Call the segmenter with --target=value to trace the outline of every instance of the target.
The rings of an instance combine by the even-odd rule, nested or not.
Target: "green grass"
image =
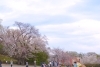
[[[3,55],[0,54],[0,60],[4,63],[6,63],[6,60],[9,64],[11,60],[15,62],[16,62],[18,61],[10,57]]]

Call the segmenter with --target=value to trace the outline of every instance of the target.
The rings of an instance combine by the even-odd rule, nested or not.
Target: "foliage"
[[[3,55],[0,54],[0,60],[4,63],[6,63],[6,60],[9,64],[11,60],[15,63],[18,61],[10,57]]]
[[[36,58],[34,59],[34,56],[33,58],[29,58],[28,62],[31,64],[33,64],[34,61],[35,60],[36,60],[37,64],[37,65],[41,65],[42,61],[43,62],[47,63],[48,61],[48,57],[49,57],[47,53],[45,52],[37,52],[39,53],[34,53],[32,54],[36,56]]]

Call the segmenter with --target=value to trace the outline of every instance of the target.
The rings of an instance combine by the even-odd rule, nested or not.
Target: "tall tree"
[[[2,38],[0,37],[0,54],[4,54],[3,49]],[[0,19],[0,35],[1,37],[1,34],[3,34],[4,27],[3,27],[1,23],[2,23],[2,19]]]
[[[38,29],[35,28],[35,27],[28,24],[26,24],[19,22],[15,22],[16,29],[12,29],[6,28],[8,29],[4,30],[4,34],[2,34],[2,37],[1,35],[3,41],[4,47],[5,52],[11,57],[13,57],[18,60],[19,63],[24,64],[26,58],[27,59],[29,58],[27,57],[31,57],[34,55],[31,53],[37,53],[39,51],[45,51],[46,49],[47,41],[45,36],[41,36],[38,30]]]

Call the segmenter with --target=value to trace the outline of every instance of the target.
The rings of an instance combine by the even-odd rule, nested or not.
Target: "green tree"
[[[3,46],[0,42],[0,54],[4,54],[3,50]]]
[[[49,57],[47,52],[40,52],[36,53],[34,53],[32,54],[36,57],[35,58],[33,57],[34,58],[29,58],[28,62],[31,64],[33,64],[34,60],[36,60],[37,65],[41,65],[42,62],[48,63],[48,59]]]

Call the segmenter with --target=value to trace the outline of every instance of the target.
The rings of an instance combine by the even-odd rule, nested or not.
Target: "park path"
[[[12,67],[26,67],[25,65],[13,65]],[[10,65],[11,64],[2,64],[2,67],[11,67]],[[35,67],[33,65],[29,65],[28,67]],[[38,65],[37,67],[39,67]]]

